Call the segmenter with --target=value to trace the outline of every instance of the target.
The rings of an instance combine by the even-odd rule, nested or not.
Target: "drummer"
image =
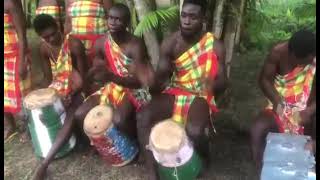
[[[87,67],[86,60],[85,49],[81,41],[68,35],[64,36],[60,30],[55,20],[51,15],[41,14],[34,19],[34,28],[37,34],[41,37],[40,50],[41,59],[46,63],[43,63],[43,72],[47,78],[43,81],[42,86],[44,88],[48,87],[56,89],[64,104],[67,114],[65,122],[62,128],[58,133],[57,137],[48,154],[41,164],[36,173],[36,179],[42,179],[49,164],[52,160],[59,149],[70,136],[73,126],[73,119],[72,117],[77,107],[83,102],[84,98],[82,91],[83,89],[83,77],[85,76]]]
[[[214,114],[217,110],[214,97],[219,92],[223,92],[226,84],[225,68],[224,63],[224,46],[221,41],[217,40],[212,33],[203,30],[203,24],[205,17],[206,1],[190,0],[185,0],[183,4],[180,19],[180,29],[165,39],[162,44],[159,64],[155,76],[155,82],[152,88],[153,96],[151,102],[137,115],[138,131],[139,140],[143,147],[147,145],[151,129],[156,123],[165,119],[170,118],[184,125],[186,130],[187,134],[194,143],[195,149],[204,160],[209,160],[208,153],[208,138],[204,132]],[[149,179],[158,179],[155,169],[155,162],[150,151],[145,151],[145,156],[150,175]],[[208,165],[208,161],[204,165]]]
[[[51,15],[57,22],[58,26],[60,27],[62,32],[63,32],[63,19],[62,17],[64,12],[62,8],[63,8],[63,1],[59,0],[40,0],[38,4],[38,6],[36,10],[36,15],[45,14]]]
[[[130,12],[127,6],[120,4],[116,4],[110,8],[108,16],[108,24],[109,32],[104,36],[98,40],[95,46],[96,52],[96,56],[94,60],[94,66],[89,70],[88,75],[92,80],[100,82],[102,85],[101,89],[93,94],[80,106],[76,112],[75,117],[80,124],[83,124],[83,121],[88,112],[94,107],[99,104],[107,104],[112,106],[115,110],[115,114],[113,120],[114,125],[121,131],[132,137],[136,135],[136,129],[135,112],[139,110],[141,106],[148,102],[150,96],[147,90],[142,88],[142,85],[138,79],[142,80],[147,72],[151,72],[150,68],[151,66],[146,53],[146,48],[142,39],[135,36],[126,30],[130,22]]]
[[[251,145],[254,160],[260,173],[262,166],[262,161],[264,149],[268,132],[290,133],[297,134],[305,134],[310,135],[315,143],[315,135],[316,89],[316,79],[315,75],[316,69],[316,38],[313,32],[306,30],[300,30],[292,35],[288,41],[280,43],[274,46],[269,53],[266,59],[259,78],[259,85],[269,102],[267,108],[260,113],[255,119],[251,128]],[[295,108],[298,113],[293,113]]]

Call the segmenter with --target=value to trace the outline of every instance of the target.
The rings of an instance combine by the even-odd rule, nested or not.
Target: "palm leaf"
[[[168,22],[172,22],[172,20],[177,18],[179,15],[179,7],[177,6],[171,6],[173,7],[163,9],[159,9],[155,11],[153,11],[149,13],[140,21],[135,30],[134,33],[137,36],[142,37],[143,33],[149,31],[153,29],[156,29],[161,26],[163,22],[168,23]]]

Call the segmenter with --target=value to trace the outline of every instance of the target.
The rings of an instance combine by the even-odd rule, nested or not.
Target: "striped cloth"
[[[151,95],[149,93],[146,89],[129,89],[116,84],[112,82],[106,83],[104,87],[103,87],[97,92],[95,94],[101,95],[100,100],[100,104],[110,104],[116,107],[122,102],[124,96],[127,95],[130,101],[135,107],[137,111],[145,104],[151,99]],[[119,76],[124,77],[130,76],[127,67],[132,63],[132,59],[128,58],[124,53],[122,53],[120,48],[112,38],[110,34],[108,34],[107,39],[105,43],[105,48],[107,63],[110,67],[111,71],[115,74]]]
[[[308,100],[311,92],[314,77],[316,70],[316,59],[315,57],[312,63],[304,67],[297,67],[293,70],[287,74],[282,76],[280,75],[276,76],[275,82],[274,86],[284,101],[286,105],[285,107],[283,116],[280,116],[272,111],[273,106],[270,100],[267,107],[267,112],[272,113],[274,116],[279,127],[279,131],[283,133],[304,134],[303,127],[299,126],[298,123],[294,117],[294,112],[301,111],[306,109]]]
[[[4,13],[4,112],[13,113],[20,112],[22,104],[22,97],[28,93],[31,87],[31,75],[30,70],[26,79],[21,82],[18,71],[19,67],[18,68],[19,62],[19,52],[18,37],[15,29],[13,24],[11,15]]]
[[[76,1],[71,4],[68,9],[68,13],[71,18],[72,30],[72,34],[103,34],[107,32],[106,16],[104,10],[103,6],[100,3],[94,2],[87,0],[84,0],[80,1]]]
[[[59,22],[60,20],[60,12],[62,11],[62,7],[56,6],[41,6],[43,7],[38,7],[36,10],[36,15],[45,14],[46,14],[51,16]]]
[[[87,54],[89,59],[89,63],[92,63],[95,53],[94,47],[96,40],[103,36],[107,31],[106,17],[105,14],[104,9],[100,3],[87,0],[79,0],[72,3],[71,4],[68,9],[68,13],[71,18],[71,22],[72,26],[71,34],[75,37],[82,41],[86,50],[86,54]]]
[[[52,82],[49,86],[49,87],[56,89],[60,96],[64,97],[68,95],[71,91],[71,84],[70,80],[72,72],[72,62],[71,53],[68,46],[69,36],[68,34],[65,38],[64,42],[58,56],[57,61],[50,57],[50,61],[52,73]]]
[[[182,124],[187,121],[188,111],[195,97],[201,97],[207,100],[210,107],[211,112],[217,112],[216,104],[213,96],[207,89],[205,82],[209,79],[214,79],[217,73],[218,67],[218,60],[213,48],[214,46],[214,35],[211,33],[206,33],[201,40],[188,50],[184,53],[174,62],[176,70],[173,75],[171,82],[168,87],[164,91],[164,93],[171,94],[175,96],[175,101],[172,119]]]

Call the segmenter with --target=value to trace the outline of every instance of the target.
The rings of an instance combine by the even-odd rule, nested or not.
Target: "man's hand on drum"
[[[311,115],[312,117],[312,112],[310,112],[308,108],[304,110],[299,112],[300,119],[299,124],[299,125],[304,126],[310,124],[312,120]]]

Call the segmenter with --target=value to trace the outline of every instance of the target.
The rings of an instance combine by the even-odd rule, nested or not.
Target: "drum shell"
[[[138,154],[139,150],[137,143],[129,138],[118,130],[115,126],[111,125],[102,136],[96,137],[91,136],[91,137],[87,134],[90,138],[91,142],[95,147],[106,163],[111,165],[114,166],[118,167],[126,165],[132,161],[136,156]]]
[[[151,148],[150,148],[152,152],[154,157],[158,164],[158,170],[160,178],[160,179],[169,180],[176,180],[178,175],[178,179],[188,180],[192,180],[196,179],[202,168],[202,162],[198,154],[195,152],[193,147],[190,141],[186,138],[180,149],[176,152],[167,152],[159,151],[154,147],[151,144]]]
[[[50,149],[56,138],[58,131],[62,128],[64,121],[66,117],[66,113],[61,101],[58,97],[55,102],[54,101],[52,105],[48,105],[41,108],[31,109],[33,110],[27,109],[26,110],[30,120],[28,123],[28,125],[34,150],[36,156],[44,158],[46,157]],[[68,142],[63,145],[59,150],[55,157],[55,158],[59,158],[64,156],[71,151],[74,147],[76,143],[76,137],[72,134]],[[42,121],[40,120],[40,116],[42,116]]]
[[[191,157],[191,159],[184,164],[180,166],[176,167],[167,167],[163,166],[160,164],[158,164],[158,169],[159,175],[161,180],[174,180],[178,179],[185,180],[195,180],[199,174],[202,168],[202,162],[198,154],[194,151]]]

